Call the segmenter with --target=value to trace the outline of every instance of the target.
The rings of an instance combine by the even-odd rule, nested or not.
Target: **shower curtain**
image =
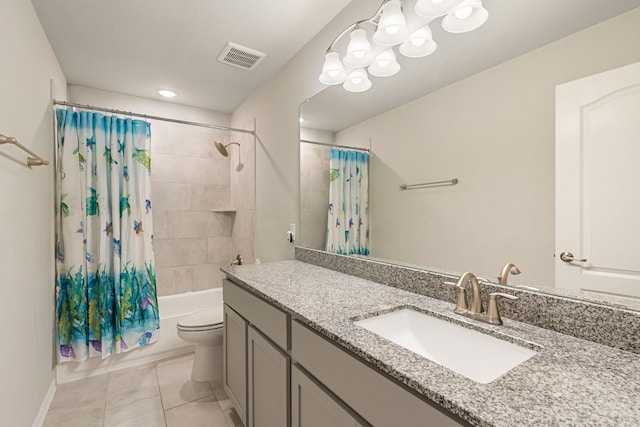
[[[356,254],[361,255],[369,255],[370,251],[369,242],[369,224],[368,215],[369,211],[368,192],[368,153],[355,151],[332,148],[330,153],[329,190],[329,203],[328,218],[325,251],[346,255]]]
[[[56,286],[58,346],[59,361],[78,361],[99,355],[104,359],[113,352],[117,353],[148,344],[156,340],[159,332],[159,317],[156,287],[150,190],[150,125],[143,121],[121,118],[94,113],[57,109],[57,158],[56,171],[57,199]]]

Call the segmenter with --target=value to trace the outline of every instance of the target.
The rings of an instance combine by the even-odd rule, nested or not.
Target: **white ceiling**
[[[487,22],[477,30],[462,34],[451,34],[441,29],[441,18],[429,25],[438,47],[434,54],[421,59],[410,59],[397,54],[398,60],[402,67],[399,73],[389,78],[371,78],[373,86],[369,91],[361,93],[347,93],[340,85],[327,88],[302,106],[301,111],[305,121],[303,127],[332,131],[338,131],[484,70],[627,11],[640,6],[640,0],[483,0],[483,4],[490,14]],[[638,49],[640,40],[629,40],[627,46],[610,46],[609,49]],[[415,0],[404,0],[405,10],[413,7]],[[370,17],[370,10],[363,10],[362,19]],[[341,57],[347,47],[338,45]],[[366,28],[370,35],[373,30],[370,26]]]
[[[350,0],[223,0],[31,0],[69,84],[78,85],[149,98],[161,98],[154,90],[161,88],[173,89],[180,94],[173,102],[224,112],[232,112],[263,83],[267,81],[280,69],[347,4]],[[215,59],[228,41],[266,53],[266,58],[253,70],[249,71],[220,63]]]
[[[362,19],[367,18],[380,6],[380,0],[136,0],[31,0],[69,83],[148,98],[161,98],[154,90],[161,88],[174,89],[181,95],[172,102],[224,112],[232,112],[252,93],[279,70],[347,4],[362,10]],[[489,12],[489,19],[480,29],[464,34],[450,34],[441,29],[438,22],[431,25],[438,49],[432,56],[419,59],[398,58],[403,68],[396,76],[383,79],[373,78],[374,89],[358,94],[347,93],[339,87],[332,87],[304,107],[305,119],[313,117],[315,105],[323,114],[328,106],[341,105],[340,114],[324,121],[319,118],[305,125],[319,129],[338,130],[464,78],[640,5],[640,0],[484,0],[483,4]],[[232,67],[215,60],[228,41],[267,53],[267,57],[252,71]],[[615,50],[637,46],[638,40],[629,40],[629,46],[611,46]],[[416,0],[404,0],[405,9],[412,8]],[[318,52],[319,65],[324,52]]]

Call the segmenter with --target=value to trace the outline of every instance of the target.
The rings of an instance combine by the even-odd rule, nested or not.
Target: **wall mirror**
[[[340,85],[328,87],[301,105],[300,246],[324,250],[327,219],[329,144],[369,150],[370,258],[453,274],[469,271],[496,283],[504,265],[513,262],[522,273],[509,276],[508,285],[529,287],[545,292],[640,310],[640,245],[640,229],[625,212],[637,211],[640,196],[634,185],[640,177],[625,159],[639,156],[638,148],[629,143],[631,133],[598,135],[594,131],[592,146],[601,148],[584,153],[584,145],[568,156],[556,148],[557,109],[568,109],[561,100],[556,108],[556,86],[565,88],[570,98],[574,82],[584,80],[586,85],[609,88],[594,97],[608,102],[572,105],[584,118],[640,109],[640,84],[630,80],[623,89],[589,78],[627,67],[627,74],[640,75],[632,65],[640,61],[640,50],[628,43],[640,33],[640,1],[628,1],[617,12],[608,11],[609,1],[588,1],[592,16],[577,27],[554,33],[552,38],[520,51],[501,42],[483,43],[506,28],[521,26],[522,40],[527,40],[527,32],[558,23],[537,21],[530,11],[500,11],[504,2],[484,1],[491,14],[485,32],[474,32],[470,39],[453,39],[434,28],[433,33],[444,53],[417,60],[400,60],[402,76],[372,80],[373,86],[367,93],[346,93]],[[575,198],[583,202],[576,220],[559,218],[557,207],[575,196],[555,188],[567,180],[567,172],[577,168],[594,172]],[[455,179],[457,184],[402,190],[401,185]],[[626,118],[616,126],[639,135],[638,119]],[[474,57],[489,49],[501,51],[490,64]],[[578,229],[578,241],[566,243],[558,233]],[[490,27],[491,21],[512,18],[519,21],[511,26]],[[560,267],[572,269],[573,278],[557,278]],[[605,277],[605,286],[591,285],[594,277]],[[608,283],[623,277],[625,283],[608,288]],[[609,46],[630,46],[612,54]],[[559,259],[562,252],[572,252],[567,262]],[[571,10],[557,11],[570,21]],[[516,2],[531,8],[541,2]],[[604,197],[597,202],[586,200],[597,195]],[[613,84],[620,83],[619,75],[612,75]],[[564,156],[569,163],[556,163]]]

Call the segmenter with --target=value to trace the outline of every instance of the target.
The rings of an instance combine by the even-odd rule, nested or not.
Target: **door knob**
[[[575,258],[573,254],[571,252],[565,251],[560,254],[560,259],[564,262],[568,263],[573,262],[585,262],[588,260],[586,259],[581,259]]]

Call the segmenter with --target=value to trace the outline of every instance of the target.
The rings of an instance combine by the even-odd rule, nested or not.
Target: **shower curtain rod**
[[[151,120],[156,120],[168,122],[188,125],[209,128],[213,129],[231,131],[252,134],[250,135],[255,135],[255,131],[253,130],[240,129],[216,125],[212,125],[203,123],[187,121],[143,114],[114,109],[98,107],[90,105],[86,105],[64,101],[53,100],[53,104],[90,110],[124,115]]]
[[[300,142],[324,146],[339,148],[343,148],[357,151],[370,152],[370,149],[354,147],[342,145],[341,145],[319,142],[308,140],[301,139]]]

